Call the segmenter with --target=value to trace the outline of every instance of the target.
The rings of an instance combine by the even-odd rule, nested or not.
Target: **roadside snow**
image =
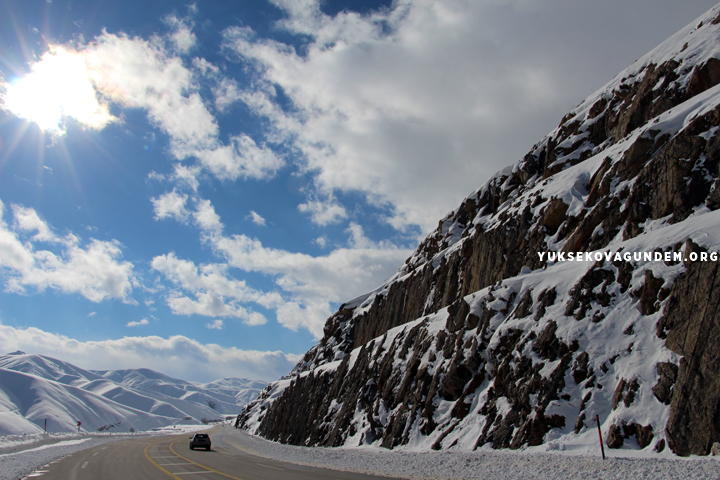
[[[141,435],[165,435],[189,432],[201,429],[207,429],[206,425],[187,425],[180,428],[163,428],[156,431],[133,434],[48,434],[14,435],[0,436],[0,480],[19,480],[52,462],[81,450],[91,448],[102,444],[131,438]]]
[[[248,453],[263,457],[304,465],[347,471],[420,480],[492,479],[496,480],[513,479],[580,478],[584,480],[616,478],[629,479],[674,479],[681,478],[689,480],[720,477],[720,457],[692,457],[688,459],[612,458],[604,460],[597,456],[501,451],[460,452],[456,451],[424,452],[391,451],[374,447],[350,448],[312,448],[284,445],[249,435],[240,430],[233,430],[228,439],[237,447]]]
[[[0,480],[19,480],[34,471],[56,460],[78,451],[106,443],[127,438],[127,435],[106,435],[81,438],[77,436],[73,439],[57,441],[56,443],[49,443],[52,439],[41,441],[42,445],[34,448],[28,448],[18,452],[0,454]]]

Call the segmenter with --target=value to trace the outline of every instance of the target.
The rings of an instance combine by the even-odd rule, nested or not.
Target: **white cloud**
[[[256,224],[261,226],[265,226],[266,225],[266,221],[262,216],[258,214],[254,211],[251,211],[250,214],[251,220]]]
[[[213,90],[213,92],[215,99],[215,106],[221,112],[225,110],[232,104],[243,98],[243,92],[238,88],[237,83],[233,79],[223,78]]]
[[[243,235],[223,236],[224,225],[209,199],[192,198],[196,209],[191,215],[203,238],[226,263],[217,263],[198,265],[191,261],[177,258],[174,253],[157,256],[152,260],[152,268],[162,274],[176,286],[165,298],[167,304],[175,314],[239,318],[247,325],[262,325],[267,321],[264,315],[247,307],[253,303],[275,311],[278,323],[293,330],[304,328],[319,338],[326,320],[331,314],[335,304],[346,301],[375,288],[396,272],[397,268],[411,254],[411,250],[398,248],[387,242],[376,243],[366,237],[362,225],[352,222],[348,228],[348,248],[336,248],[327,255],[314,257],[310,255],[265,247],[259,240]],[[262,292],[248,286],[245,281],[234,279],[232,269],[261,273],[273,277],[280,292]],[[251,211],[251,217],[257,223],[265,219]],[[328,241],[321,236],[316,242],[324,247]]]
[[[193,217],[197,225],[204,231],[213,235],[219,235],[223,228],[220,218],[216,213],[213,206],[209,200],[197,200],[197,207],[193,215]]]
[[[223,300],[220,296],[237,299],[239,303],[251,301],[275,309],[279,323],[291,329],[305,328],[317,337],[321,337],[323,325],[332,312],[332,304],[346,301],[375,288],[395,273],[399,265],[411,254],[411,250],[398,248],[388,243],[376,244],[366,237],[361,226],[353,223],[348,230],[350,248],[337,248],[327,255],[315,257],[307,254],[265,247],[259,240],[243,235],[224,236],[222,223],[209,200],[197,201],[196,224],[201,230],[205,241],[226,261],[226,265],[208,265],[201,267],[202,273],[198,273],[194,264],[175,258],[173,254],[156,257],[152,266],[189,291],[206,292],[205,296],[197,296],[196,300],[178,296],[175,305],[196,313],[202,311],[230,316],[234,312],[240,313],[240,306]],[[258,272],[275,277],[276,285],[284,292],[285,297],[275,292],[262,294],[255,292],[245,295],[224,293],[223,284],[241,291],[247,288],[244,282],[231,279],[226,268],[235,268],[250,272]],[[172,268],[162,267],[166,264],[173,264]]]
[[[18,205],[11,205],[13,213],[15,228],[25,232],[38,232],[31,238],[33,241],[50,242],[54,242],[59,239],[51,230],[45,221],[41,219],[35,210]]]
[[[166,299],[168,305],[175,314],[180,315],[198,315],[214,317],[234,317],[245,320],[243,323],[250,325],[261,325],[266,323],[265,317],[256,312],[249,311],[240,305],[234,300],[226,301],[222,296],[209,292],[197,292],[194,299],[183,295],[178,292],[172,292]]]
[[[217,122],[205,105],[198,91],[199,87],[195,73],[184,66],[181,59],[164,50],[156,44],[141,39],[104,33],[82,51],[93,82],[98,91],[114,102],[125,107],[146,109],[153,123],[170,136],[170,150],[175,159],[182,160],[192,157],[198,159],[198,164],[222,180],[235,180],[239,178],[270,178],[285,164],[270,148],[257,145],[253,139],[243,134],[232,136],[228,145],[220,142]],[[200,173],[192,167],[176,167],[175,177],[197,188],[195,177]],[[209,61],[194,61],[200,76],[213,70]]]
[[[224,326],[224,324],[223,320],[218,319],[211,323],[206,324],[207,329],[213,329],[222,330]]]
[[[151,268],[161,273],[181,290],[169,293],[166,299],[168,305],[176,314],[187,315],[195,314],[213,317],[233,317],[238,318],[248,325],[263,325],[267,320],[262,314],[243,308],[242,303],[254,303],[268,309],[284,301],[276,292],[264,293],[248,287],[244,281],[232,279],[227,275],[227,266],[214,264],[197,266],[191,261],[178,259],[173,253],[154,257]],[[183,294],[181,291],[188,292],[193,298]]]
[[[202,58],[195,57],[192,61],[193,68],[201,75],[206,76],[211,78],[220,75],[220,69],[215,65]],[[227,79],[222,79],[223,82]]]
[[[213,248],[227,259],[229,266],[248,271],[255,271],[278,276],[276,283],[288,292],[326,299],[335,302],[346,300],[377,287],[381,282],[394,274],[399,266],[410,255],[412,251],[388,246],[366,246],[359,248],[337,248],[325,256],[314,257],[310,255],[266,247],[258,240],[244,235],[234,235],[230,237],[216,237],[211,240]]]
[[[80,51],[89,70],[89,75],[98,91],[112,101],[124,107],[147,109],[151,120],[171,137],[172,151],[178,159],[186,158],[189,151],[210,148],[216,145],[218,128],[212,116],[205,107],[196,89],[192,71],[184,67],[181,59],[170,54],[157,45],[139,38],[104,33]]]
[[[179,193],[174,188],[172,191],[164,194],[156,198],[151,199],[154,208],[155,218],[159,220],[161,219],[172,218],[183,223],[187,222],[189,215],[189,213],[186,207],[188,195]]]
[[[0,272],[4,278],[6,291],[24,294],[27,287],[32,287],[40,291],[50,288],[66,293],[77,293],[94,302],[99,302],[108,298],[115,298],[128,303],[135,303],[131,296],[133,283],[136,281],[132,263],[121,261],[122,253],[118,243],[91,239],[87,245],[82,246],[79,238],[71,234],[59,237],[52,233],[52,229],[34,210],[20,206],[13,206],[13,212],[17,215],[14,222],[18,231],[10,230],[2,218],[4,207],[0,201]],[[33,241],[40,241],[60,244],[62,251],[36,250]],[[32,237],[28,239],[21,238],[24,232],[38,232]]]
[[[350,225],[346,231],[350,234],[350,243],[354,248],[359,249],[365,249],[374,248],[375,246],[371,240],[365,236],[363,227],[355,222],[351,222]]]
[[[231,137],[231,145],[220,146],[216,148],[193,151],[192,154],[200,159],[201,163],[218,178],[224,180],[235,180],[239,178],[253,178],[260,179],[272,177],[278,169],[284,165],[284,161],[280,158],[270,149],[266,147],[258,147],[254,140],[245,134]]]
[[[337,223],[347,218],[347,213],[344,207],[337,203],[334,198],[329,198],[323,201],[315,199],[309,201],[298,206],[299,211],[306,213],[310,213],[313,223],[323,226],[331,224]]]
[[[302,356],[279,352],[244,350],[223,347],[213,344],[203,344],[183,336],[173,336],[165,338],[155,336],[141,337],[125,337],[121,339],[83,342],[59,334],[46,332],[36,328],[17,328],[0,324],[0,351],[9,352],[20,349],[28,353],[46,355],[70,362],[82,368],[99,370],[112,369],[145,368],[150,365],[158,371],[177,378],[192,381],[207,382],[226,377],[236,377],[272,381],[288,373]],[[178,359],[192,359],[192,361],[178,361]]]
[[[256,114],[269,120],[274,133],[304,154],[304,170],[313,175],[319,192],[362,192],[371,203],[389,207],[388,223],[400,230],[417,224],[426,233],[465,196],[481,185],[491,174],[517,161],[559,121],[563,114],[641,54],[658,39],[654,19],[667,23],[681,8],[665,1],[663,7],[647,8],[647,2],[576,2],[568,0],[490,0],[404,0],[392,2],[392,7],[365,15],[345,11],[332,17],[321,12],[319,0],[273,0],[287,17],[277,24],[303,44],[299,47],[255,35],[248,27],[235,27],[225,30],[225,48],[258,72],[251,87],[241,93],[233,91],[232,98],[245,102]],[[343,216],[321,215],[321,207],[309,202],[300,207],[318,223],[327,224]],[[283,91],[282,99],[274,93],[277,88]]]
[[[197,265],[193,261],[178,259],[173,252],[155,257],[152,262],[152,267],[176,285],[177,289],[166,295],[166,302],[175,314],[238,318],[248,325],[263,325],[267,320],[263,315],[247,308],[247,304],[253,303],[275,311],[278,322],[293,330],[305,328],[317,338],[321,337],[324,323],[331,314],[335,304],[346,301],[375,288],[395,273],[398,267],[412,252],[408,249],[400,249],[389,243],[375,243],[366,237],[361,226],[353,222],[348,229],[350,248],[337,248],[327,255],[315,257],[310,255],[265,247],[259,240],[243,235],[223,236],[224,227],[210,200],[194,199],[196,209],[192,216],[204,239],[226,263]],[[279,291],[263,292],[249,287],[244,281],[233,278],[232,268],[272,276]],[[322,237],[315,242],[324,246],[327,241]]]
[[[197,40],[195,35],[192,31],[192,23],[187,19],[181,19],[174,15],[168,15],[162,20],[173,30],[170,36],[170,40],[175,50],[181,53],[187,54],[196,44]]]
[[[278,322],[285,327],[297,332],[298,328],[306,328],[318,338],[320,338],[325,321],[333,313],[330,305],[327,301],[310,299],[299,302],[289,301],[278,308],[276,313]],[[321,323],[319,319],[324,319]]]
[[[197,192],[199,185],[199,177],[201,176],[202,168],[196,165],[186,166],[178,163],[173,166],[173,173],[167,177],[167,178],[154,172],[150,175],[158,178],[160,180],[169,180],[181,187],[185,187],[195,192]]]
[[[138,326],[147,325],[149,324],[149,321],[147,319],[143,319],[139,321],[132,321],[127,323],[126,326],[129,327],[134,327]]]

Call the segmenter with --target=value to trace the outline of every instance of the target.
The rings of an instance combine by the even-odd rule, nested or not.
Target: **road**
[[[217,427],[211,430],[212,451],[188,450],[189,434],[158,437],[143,437],[106,444],[78,452],[54,462],[32,474],[33,479],[46,480],[159,480],[165,479],[186,480],[268,480],[272,479],[323,480],[387,480],[389,478],[303,466],[268,459],[252,455],[233,442],[233,429],[228,427]]]

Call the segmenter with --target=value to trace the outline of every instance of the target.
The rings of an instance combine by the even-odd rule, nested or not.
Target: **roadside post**
[[[602,455],[603,460],[605,460],[605,456],[604,449],[603,441],[600,424],[599,419],[599,415],[596,415],[596,419],[598,430],[599,437]]]

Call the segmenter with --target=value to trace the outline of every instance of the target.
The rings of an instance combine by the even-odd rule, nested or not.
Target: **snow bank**
[[[416,480],[463,479],[519,479],[576,478],[585,480],[615,478],[630,479],[696,479],[717,478],[720,471],[720,457],[694,457],[683,459],[613,458],[613,452],[609,453],[609,458],[603,461],[598,451],[598,456],[580,456],[564,454],[493,451],[460,452],[456,451],[424,452],[390,451],[378,448],[310,448],[279,444],[249,435],[240,430],[234,430],[230,437],[233,444],[246,452],[259,456],[303,465]]]

